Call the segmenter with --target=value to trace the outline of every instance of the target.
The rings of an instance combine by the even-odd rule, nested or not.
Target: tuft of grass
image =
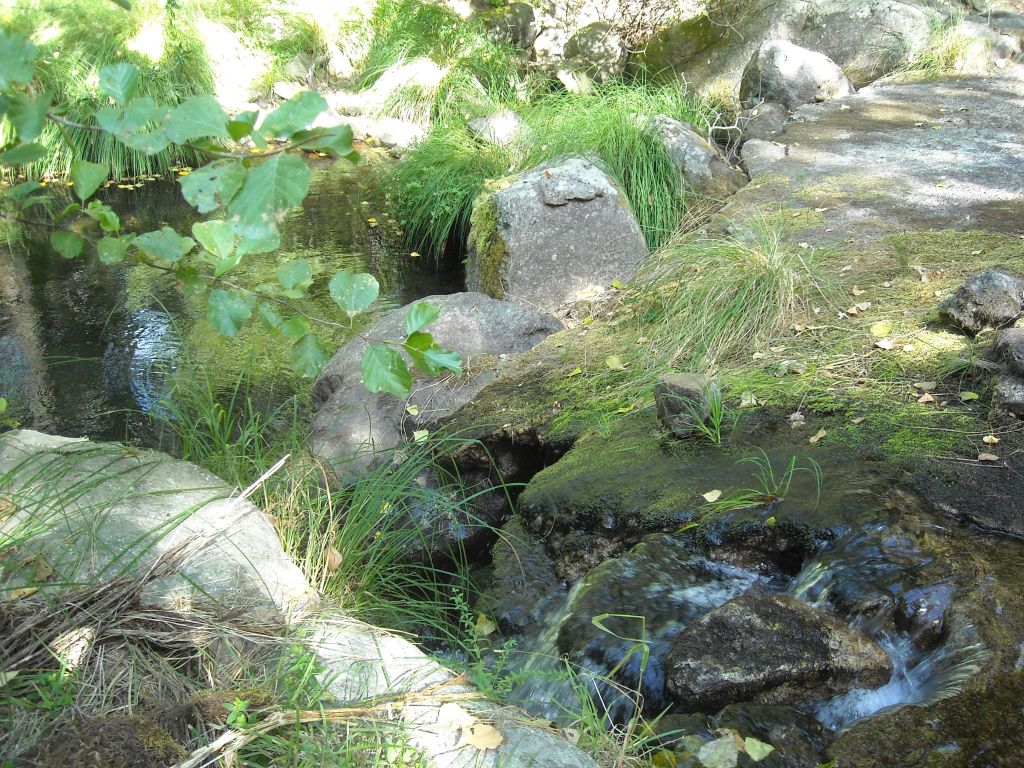
[[[657,352],[671,366],[699,370],[710,368],[749,348],[752,342],[776,337],[817,303],[830,308],[836,301],[836,286],[828,271],[827,255],[813,248],[804,249],[787,242],[768,217],[755,218],[733,234],[718,237],[688,236],[665,247],[654,258],[637,282],[637,294],[631,301],[647,340],[646,346],[652,356]]]
[[[676,86],[662,86],[640,82],[630,85],[610,83],[583,94],[555,93],[542,96],[521,110],[526,128],[512,144],[497,148],[478,139],[458,120],[440,125],[430,136],[411,150],[395,170],[392,180],[399,218],[405,228],[408,246],[439,258],[448,250],[460,248],[466,239],[472,203],[489,179],[519,172],[563,155],[586,155],[597,161],[621,186],[652,250],[667,242],[698,197],[688,189],[661,141],[649,128],[646,119],[663,114],[704,130],[718,119],[716,110],[708,103]]]
[[[927,44],[920,51],[901,71],[906,74],[927,78],[937,78],[950,74],[963,74],[978,71],[984,71],[987,66],[989,43],[972,32],[965,24],[964,13],[953,13],[949,18],[937,20],[933,23]]]
[[[136,3],[131,12],[103,0],[72,0],[56,4],[36,0],[15,4],[13,10],[2,16],[6,27],[30,37],[40,47],[35,88],[53,94],[55,103],[64,106],[66,118],[89,124],[94,111],[107,103],[96,85],[100,68],[126,60],[140,69],[141,92],[152,96],[157,102],[173,105],[195,94],[213,92],[212,75],[191,15],[186,11],[151,3]],[[29,177],[66,176],[75,156],[109,166],[114,177],[138,176],[164,172],[174,166],[198,164],[201,156],[190,150],[173,147],[150,157],[118,142],[112,135],[72,128],[60,130],[50,122],[40,140],[48,150],[45,159],[25,169]]]

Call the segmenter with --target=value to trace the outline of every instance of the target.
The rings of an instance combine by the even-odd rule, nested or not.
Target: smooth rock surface
[[[752,108],[763,102],[774,102],[790,110],[804,104],[822,102],[846,96],[853,92],[852,86],[840,68],[828,57],[818,52],[806,49],[784,40],[772,40],[761,45],[751,58],[742,75],[739,94],[741,104],[747,108]]]
[[[888,680],[892,667],[888,656],[872,639],[851,629],[836,617],[792,597],[743,595],[710,612],[688,626],[675,638],[666,663],[667,687],[681,708],[688,711],[712,711],[728,705],[748,701],[770,704],[800,704],[857,688],[879,686]]]
[[[1010,324],[1019,317],[1024,309],[1024,277],[1000,269],[987,269],[967,280],[951,297],[941,303],[939,308],[940,316],[972,335],[987,327],[1000,328]]]
[[[0,498],[11,499],[17,511],[0,524],[0,534],[15,535],[20,525],[40,525],[46,530],[26,545],[43,554],[59,580],[71,583],[113,578],[125,567],[139,573],[153,563],[158,556],[190,541],[191,554],[178,576],[147,586],[147,597],[164,605],[186,605],[195,600],[214,599],[227,604],[275,610],[287,616],[316,599],[299,569],[283,551],[274,528],[264,514],[218,478],[188,462],[175,460],[164,454],[107,443],[51,436],[26,429],[0,434]],[[12,582],[4,587],[18,586],[19,573],[15,572]]]
[[[357,338],[340,347],[318,376],[313,387],[314,414],[310,445],[314,454],[331,466],[342,480],[350,480],[383,461],[390,461],[389,452],[417,430],[428,428],[470,402],[485,385],[496,378],[509,355],[527,351],[562,325],[553,317],[475,292],[426,297],[423,301],[440,308],[440,316],[427,328],[439,346],[460,352],[466,372],[461,377],[415,378],[413,392],[406,402],[386,393],[369,394],[361,380],[361,360],[368,343]],[[364,331],[371,338],[404,339],[404,324],[409,305],[386,313]],[[409,414],[408,405],[416,406],[416,415]]]
[[[497,189],[483,191],[473,205],[467,263],[467,288],[542,311],[555,311],[561,306],[604,291],[614,279],[629,280],[647,254],[646,242],[621,190],[605,173],[584,157],[560,158],[495,184]]]
[[[993,390],[993,407],[1000,411],[1011,414],[1019,418],[1024,417],[1024,380],[1011,376],[1000,376],[997,381]]]
[[[779,104],[772,102],[765,102],[741,112],[738,119],[741,130],[741,143],[750,140],[769,140],[781,133],[790,114],[786,108]]]
[[[604,22],[596,22],[580,28],[566,42],[564,52],[566,63],[572,69],[580,70],[597,83],[603,83],[622,74],[624,70],[628,54],[624,44],[611,24]]]
[[[765,174],[773,164],[787,156],[787,146],[776,142],[758,139],[750,139],[744,143],[741,152],[741,158],[745,167],[752,178]]]

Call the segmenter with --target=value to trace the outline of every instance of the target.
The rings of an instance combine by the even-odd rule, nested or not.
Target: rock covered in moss
[[[649,128],[661,139],[670,158],[689,185],[701,192],[713,197],[724,197],[735,192],[747,183],[747,179],[744,174],[730,165],[717,147],[713,145],[692,126],[664,115],[657,115],[650,120]]]
[[[824,699],[856,688],[880,686],[888,680],[893,667],[887,655],[873,640],[849,627],[833,615],[792,597],[743,595],[710,612],[688,626],[675,638],[666,664],[667,686],[680,707],[688,711],[711,711],[738,702],[791,704]]]
[[[940,304],[939,311],[941,317],[962,329],[966,333],[973,335],[988,327],[999,328],[1009,325],[1019,317],[1024,309],[1024,277],[1002,269],[990,268],[970,278],[950,297]]]
[[[826,101],[848,95],[853,92],[853,87],[836,63],[823,54],[799,46],[785,40],[770,40],[761,45],[751,58],[743,73],[740,85],[740,100],[744,107],[751,108],[762,102],[775,102],[791,110],[803,104]]]
[[[488,8],[482,19],[487,28],[489,37],[497,42],[510,44],[525,51],[530,50],[540,31],[538,15],[536,9],[528,3],[522,2],[515,2],[499,8]]]
[[[589,160],[581,157],[562,157],[500,182],[479,195],[473,206],[467,258],[467,289],[544,311],[553,311],[561,306],[605,290],[613,280],[625,280],[632,276],[647,254],[645,239],[624,195],[612,179]]]
[[[668,373],[660,376],[654,388],[654,396],[658,417],[665,428],[678,438],[684,439],[698,432],[712,417],[713,401],[720,398],[717,384],[710,378],[701,374],[685,373]]]

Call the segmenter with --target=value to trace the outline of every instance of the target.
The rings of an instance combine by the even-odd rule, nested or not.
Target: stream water
[[[214,387],[229,387],[244,369],[253,374],[254,383],[273,399],[282,400],[297,384],[283,372],[287,364],[280,344],[254,322],[233,341],[218,338],[204,319],[202,303],[181,295],[169,277],[142,266],[103,267],[93,258],[65,261],[51,249],[46,233],[28,232],[4,255],[0,275],[0,395],[10,401],[11,415],[26,426],[58,434],[153,443],[149,418],[166,392],[168,375],[186,358],[201,364],[213,377]],[[309,257],[321,284],[337,269],[346,268],[374,273],[382,287],[381,307],[459,289],[460,274],[441,271],[402,250],[379,180],[384,161],[370,158],[356,164],[340,161],[317,166],[308,198],[281,226],[282,247],[275,253],[250,256],[230,275],[236,282],[253,287],[270,278],[281,258]],[[143,232],[168,224],[185,233],[197,216],[181,196],[177,184],[165,180],[142,184],[133,189],[108,188],[105,195],[127,230]],[[311,309],[329,320],[337,312],[322,289],[311,296]]]

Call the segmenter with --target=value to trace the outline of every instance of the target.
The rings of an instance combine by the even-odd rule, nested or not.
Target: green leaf
[[[132,100],[125,108],[106,108],[96,112],[96,118],[101,127],[114,135],[127,146],[149,155],[155,154],[166,148],[170,142],[161,127],[167,120],[171,112],[170,108],[157,104],[149,95]]]
[[[64,230],[52,230],[50,237],[51,243],[54,249],[65,259],[72,259],[78,256],[82,252],[85,242],[83,238],[75,233]]]
[[[226,137],[230,135],[227,130],[228,115],[212,95],[198,95],[190,98],[178,105],[174,110],[164,128],[167,137],[176,144],[182,144],[201,137]]]
[[[71,163],[70,174],[76,196],[83,202],[91,196],[108,177],[108,166],[79,159]]]
[[[412,376],[403,357],[395,350],[383,344],[373,344],[365,350],[362,360],[362,376],[364,384],[370,392],[387,392],[398,397],[407,397],[411,390]]]
[[[241,187],[246,175],[246,170],[240,160],[220,160],[197,169],[184,176],[179,177],[183,195],[187,201],[201,213],[207,213],[228,204]]]
[[[414,332],[408,336],[405,342],[405,348],[416,367],[431,376],[436,376],[446,369],[460,375],[462,369],[460,355],[456,352],[438,347],[431,334],[422,332]]]
[[[422,301],[413,305],[407,313],[405,323],[405,330],[407,335],[415,333],[422,330],[436,320],[440,313],[440,308]]]
[[[30,142],[36,140],[40,135],[47,119],[47,113],[53,99],[49,93],[45,93],[35,98],[22,94],[11,94],[7,114],[21,142]]]
[[[31,41],[20,35],[0,30],[0,90],[8,90],[12,84],[26,84],[32,80],[34,73],[35,61],[38,55],[38,49]]]
[[[131,12],[132,6],[130,0],[112,0],[115,4],[124,9]]]
[[[163,226],[160,230],[146,233],[136,238],[134,245],[145,253],[167,263],[173,263],[178,261],[191,251],[195,247],[195,242],[192,238],[180,236],[174,229],[168,226]]]
[[[192,227],[192,234],[204,249],[215,257],[218,261],[230,256],[234,252],[236,234],[233,226],[228,222],[220,220],[210,220],[203,222],[196,222]]]
[[[312,378],[316,376],[329,358],[320,340],[315,334],[308,333],[296,341],[291,348],[289,357],[291,368],[295,373],[307,378]]]
[[[771,745],[761,741],[752,737],[748,737],[744,739],[744,750],[751,759],[755,762],[759,762],[768,756],[775,748]]]
[[[210,323],[217,332],[225,336],[231,337],[237,334],[244,323],[251,317],[255,301],[251,295],[243,294],[233,290],[215,289],[210,292],[208,300],[207,317]]]
[[[97,200],[92,200],[84,211],[89,217],[99,222],[101,228],[106,232],[116,232],[120,230],[120,223],[119,216],[107,205]]]
[[[246,111],[239,114],[229,121],[227,128],[233,140],[238,141],[252,133],[253,128],[258,117],[258,111]]]
[[[268,330],[275,331],[279,331],[284,321],[279,312],[272,306],[264,302],[257,303],[257,315],[259,320]]]
[[[301,91],[269,114],[261,125],[261,131],[264,136],[287,138],[293,134],[308,127],[327,107],[327,101],[319,94],[309,91]]]
[[[284,288],[285,295],[289,298],[297,299],[303,297],[312,282],[312,272],[310,262],[306,259],[297,259],[281,264],[278,268],[276,273],[279,281]]]
[[[704,744],[698,751],[697,758],[705,768],[733,768],[737,765],[739,753],[739,746],[736,742],[736,738],[731,734],[727,734],[717,739]]]
[[[280,246],[280,237],[279,233],[275,231],[269,237],[257,239],[249,237],[244,237],[239,243],[237,247],[237,251],[240,255],[259,254],[271,252],[277,250]]]
[[[99,85],[101,90],[119,104],[126,104],[135,94],[138,87],[139,74],[137,68],[128,63],[119,63],[102,67],[99,72]]]
[[[299,205],[307,194],[312,172],[299,156],[284,154],[269,158],[256,167],[249,170],[241,189],[228,206],[229,213],[235,218],[237,230],[243,237],[261,239],[270,238],[277,230],[277,226],[289,210]]]
[[[605,363],[608,368],[613,371],[622,371],[626,370],[626,366],[619,355],[611,355],[605,358]]]
[[[36,162],[45,156],[45,149],[40,143],[28,143],[26,144],[19,144],[8,150],[0,153],[0,162],[10,165],[21,165]]]
[[[0,195],[19,204],[23,202],[26,198],[34,192],[43,187],[36,181],[27,181],[18,184],[12,187],[0,190]]]
[[[107,265],[111,265],[119,263],[123,261],[128,247],[131,241],[129,238],[119,238],[104,236],[97,244],[97,250],[100,261]]]
[[[980,399],[978,393],[971,391],[960,391],[958,394],[959,399],[964,402],[972,401]]]
[[[282,323],[280,330],[285,336],[293,338],[298,338],[310,332],[311,328],[309,320],[305,316],[299,315],[295,315]]]
[[[235,268],[241,261],[243,254],[236,252],[228,255],[218,260],[214,264],[214,276],[218,277]]]
[[[339,125],[325,130],[324,136],[310,144],[310,148],[329,152],[340,157],[346,157],[354,154],[352,143],[354,136],[351,128],[347,125]]]
[[[368,308],[376,299],[379,293],[379,283],[373,276],[365,273],[353,273],[348,270],[342,270],[335,274],[329,282],[329,292],[331,297],[349,317],[353,317]]]

